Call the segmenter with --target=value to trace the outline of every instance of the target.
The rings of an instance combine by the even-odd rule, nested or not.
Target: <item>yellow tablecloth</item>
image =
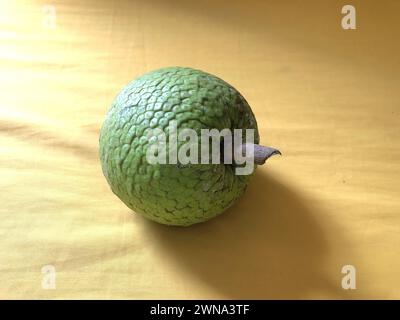
[[[0,186],[0,298],[206,298],[400,298],[400,108],[399,1],[351,1],[356,8],[357,30],[343,30],[341,25],[343,1],[93,1],[1,1],[0,14]],[[112,99],[125,84],[138,75],[157,68],[172,65],[190,66],[218,75],[236,87],[248,100],[258,120],[262,143],[279,147],[284,155],[259,169],[243,198],[223,215],[207,223],[184,229],[157,225],[134,214],[113,195],[102,175],[97,154],[99,129]],[[356,271],[356,289],[344,290],[341,285],[344,265],[353,265]],[[55,290],[43,285],[45,265],[55,269]]]

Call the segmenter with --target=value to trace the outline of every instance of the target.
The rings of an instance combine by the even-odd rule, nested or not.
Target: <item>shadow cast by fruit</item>
[[[302,198],[287,186],[283,185],[270,175],[259,170],[251,182],[244,196],[231,208],[216,219],[186,228],[168,227],[145,221],[146,226],[162,247],[170,259],[175,261],[177,268],[183,268],[221,293],[224,297],[234,299],[307,298],[317,291],[340,298],[341,294],[340,282],[332,285],[324,274],[323,265],[329,251],[329,244],[317,222],[313,217],[318,213],[310,211]]]

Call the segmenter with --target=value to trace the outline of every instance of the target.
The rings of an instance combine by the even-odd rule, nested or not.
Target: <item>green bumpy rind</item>
[[[225,210],[239,198],[246,188],[250,175],[235,175],[234,166],[227,164],[191,164],[182,166],[178,164],[149,164],[146,160],[146,154],[149,144],[146,134],[150,128],[159,128],[164,130],[173,119],[177,122],[178,128],[192,128],[198,132],[202,129],[255,129],[255,143],[258,143],[259,135],[255,118],[247,102],[238,91],[224,81],[210,74],[195,69],[179,67],[171,67],[157,70],[146,74],[129,83],[116,97],[102,127],[100,134],[100,156],[103,172],[113,192],[131,209],[154,221],[169,225],[186,226],[205,221],[216,216]]]

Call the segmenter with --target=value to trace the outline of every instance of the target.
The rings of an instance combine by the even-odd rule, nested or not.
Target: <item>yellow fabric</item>
[[[400,298],[400,169],[399,12],[399,1],[351,1],[357,11],[357,30],[343,30],[341,25],[343,1],[104,1],[2,1],[0,13],[0,83],[1,216],[0,221],[0,298],[292,298]],[[252,107],[258,120],[262,143],[279,147],[283,154],[259,169],[243,198],[227,212],[215,220],[189,228],[169,228],[149,222],[129,210],[111,193],[101,172],[98,157],[98,133],[106,111],[117,92],[134,77],[156,68],[173,65],[190,66],[216,74],[239,89]],[[341,285],[343,265],[353,265],[356,269],[356,290],[344,290]],[[56,290],[42,288],[42,266],[53,265],[56,271]]]

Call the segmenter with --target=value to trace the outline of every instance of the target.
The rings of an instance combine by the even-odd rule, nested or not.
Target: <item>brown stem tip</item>
[[[264,164],[266,160],[272,156],[277,155],[282,155],[280,151],[278,149],[271,147],[264,146],[256,144],[246,143],[247,144],[243,144],[242,148],[244,153],[247,154],[247,150],[252,150],[249,148],[254,148],[254,163],[258,165],[260,165]]]

